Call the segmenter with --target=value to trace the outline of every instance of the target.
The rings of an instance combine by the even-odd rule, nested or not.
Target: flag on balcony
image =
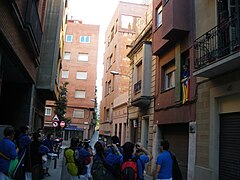
[[[183,65],[182,77],[181,81],[182,85],[182,94],[183,92],[182,99],[182,103],[185,104],[188,100],[189,102],[189,97],[190,81],[190,75],[189,70],[187,65]]]

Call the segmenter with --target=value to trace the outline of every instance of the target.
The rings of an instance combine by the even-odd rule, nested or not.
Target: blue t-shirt
[[[144,179],[143,173],[145,166],[145,164],[149,162],[150,159],[149,158],[147,155],[141,155],[137,161],[138,171],[138,175],[139,179]],[[121,163],[123,163],[123,156],[121,159]],[[133,158],[137,157],[135,156],[135,155],[131,157]]]
[[[27,134],[21,134],[17,140],[17,145],[18,143],[19,147],[18,157],[21,157],[23,154],[24,150],[28,148],[28,147],[31,143],[31,140]]]
[[[16,147],[14,143],[8,138],[4,137],[2,141],[0,141],[0,152],[6,156],[11,159],[15,159],[17,156]],[[9,165],[10,165],[10,161],[5,159],[1,156],[0,157],[0,171],[6,174],[8,173]]]
[[[160,172],[158,174],[157,178],[160,179],[165,179],[172,178],[172,166],[173,162],[171,156],[169,152],[164,150],[160,155],[158,155],[156,163],[158,165],[160,165]]]

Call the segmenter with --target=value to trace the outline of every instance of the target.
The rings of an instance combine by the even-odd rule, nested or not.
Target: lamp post
[[[110,71],[111,74],[116,75],[125,76],[129,78],[130,78],[130,76],[126,74],[120,74],[119,72],[115,71]]]
[[[123,133],[127,134],[127,128],[128,130],[127,126],[128,128],[129,118],[129,108],[128,110],[130,103],[130,91],[129,93],[130,89],[128,89],[128,93],[127,106],[127,113],[126,126],[126,130],[125,128],[126,132]],[[123,76],[127,77],[129,81],[129,87],[130,85],[130,76],[127,74],[122,74],[116,71],[110,71],[110,72],[114,77],[116,75]],[[121,139],[122,139],[122,137],[118,137]],[[126,136],[123,138],[126,139]]]

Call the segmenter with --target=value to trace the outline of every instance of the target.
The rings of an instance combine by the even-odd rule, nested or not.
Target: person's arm
[[[112,144],[112,146],[113,146],[115,151],[117,152],[119,156],[122,156],[121,151],[120,153],[119,149],[116,144]]]
[[[156,180],[159,172],[160,172],[160,170],[161,166],[158,164],[157,163],[156,168],[154,174],[154,179]]]
[[[18,149],[16,149],[16,147],[14,143],[12,141],[10,146],[9,147],[11,148],[8,149],[9,153],[9,158],[11,159],[15,159],[17,157]]]
[[[149,161],[151,161],[153,157],[151,153],[145,148],[142,146],[138,144],[137,145],[137,149],[143,150],[142,151],[149,157]]]

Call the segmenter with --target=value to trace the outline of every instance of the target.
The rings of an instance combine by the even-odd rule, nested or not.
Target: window
[[[62,78],[64,79],[68,78],[69,74],[69,71],[67,70],[62,70]]]
[[[85,98],[86,97],[86,93],[87,92],[83,91],[79,90],[81,91],[77,90],[75,92],[75,98]]]
[[[162,24],[162,5],[157,9],[156,20],[156,28],[160,27]]]
[[[134,93],[136,94],[140,92],[141,91],[142,77],[142,61],[136,65],[137,70],[136,68],[137,73],[136,76],[136,78],[137,76],[136,81],[134,85]]]
[[[83,43],[90,43],[90,36],[80,36],[80,42]]]
[[[76,118],[84,118],[85,113],[84,115],[84,109],[74,109],[73,113],[73,117]]]
[[[86,53],[79,53],[78,56],[78,61],[88,61],[88,54]]]
[[[123,15],[121,17],[122,26],[120,27],[127,29],[132,29],[133,27],[133,21],[134,17],[133,16],[129,16]]]
[[[109,83],[106,85],[108,85],[107,90],[107,94],[110,94],[111,90],[111,80],[107,82]]]
[[[163,67],[164,73],[164,90],[165,90],[175,87],[175,64],[171,62],[171,63],[166,65]]]
[[[73,36],[71,35],[66,35],[66,42],[72,42]]]
[[[64,52],[64,60],[70,60],[71,54],[70,52]]]
[[[113,62],[113,55],[112,53],[108,59],[108,69],[112,66]]]
[[[142,79],[142,60],[141,62],[137,64],[137,81],[143,80]]]
[[[76,79],[87,79],[87,72],[77,72],[76,77]]]
[[[110,40],[111,42],[114,37],[114,25],[111,30],[111,40]]]
[[[45,107],[45,115],[47,116],[51,116],[52,108],[50,107]]]

